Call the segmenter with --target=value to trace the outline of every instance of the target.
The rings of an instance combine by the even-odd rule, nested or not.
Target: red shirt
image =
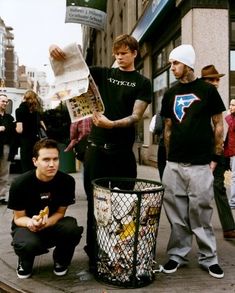
[[[71,140],[65,151],[69,151],[72,150],[75,145],[76,144],[85,136],[89,135],[89,134],[91,130],[92,123],[92,119],[93,118],[89,117],[78,121],[71,124],[70,129],[70,140]]]
[[[225,119],[228,125],[228,131],[224,146],[224,154],[226,157],[230,157],[235,155],[235,115],[230,114],[225,117]]]

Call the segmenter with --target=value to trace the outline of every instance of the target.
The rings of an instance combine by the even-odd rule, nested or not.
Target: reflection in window
[[[231,50],[233,51],[230,51],[230,99],[235,99],[235,50]]]
[[[231,22],[231,42],[235,42],[235,22]]]
[[[231,71],[235,71],[235,51],[230,51],[230,69]]]
[[[174,85],[177,81],[177,80],[174,75],[172,71],[170,69],[169,76],[169,83],[170,87]]]

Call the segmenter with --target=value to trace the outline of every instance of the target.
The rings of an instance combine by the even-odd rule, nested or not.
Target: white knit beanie
[[[184,44],[177,47],[172,50],[169,56],[169,60],[175,60],[180,62],[188,66],[193,69],[194,69],[195,63],[195,52],[193,46],[188,44]]]

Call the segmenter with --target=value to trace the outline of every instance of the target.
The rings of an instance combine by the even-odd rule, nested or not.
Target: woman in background
[[[25,172],[34,168],[32,160],[32,153],[34,144],[40,139],[38,135],[39,131],[39,127],[42,126],[46,131],[46,127],[42,119],[42,109],[38,95],[32,90],[27,90],[24,95],[23,100],[19,107],[16,110],[16,131],[20,137],[20,152],[21,160],[22,172]]]

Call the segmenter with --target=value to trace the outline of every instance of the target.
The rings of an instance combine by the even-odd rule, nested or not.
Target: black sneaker
[[[3,205],[7,205],[8,203],[9,202],[5,199],[7,198],[0,198],[0,204]]]
[[[215,278],[219,278],[219,279],[224,277],[224,273],[220,266],[217,264],[213,264],[215,265],[211,265],[208,269],[210,275]]]
[[[59,276],[63,276],[67,274],[68,270],[68,266],[66,266],[62,265],[57,262],[55,262],[54,265],[54,271],[53,271],[55,275]]]
[[[19,259],[18,264],[18,266],[16,272],[19,279],[26,279],[30,277],[32,273],[32,270],[33,262],[25,260],[23,260]]]
[[[162,269],[163,272],[169,274],[176,272],[179,266],[179,263],[175,261],[170,259],[164,266]]]

